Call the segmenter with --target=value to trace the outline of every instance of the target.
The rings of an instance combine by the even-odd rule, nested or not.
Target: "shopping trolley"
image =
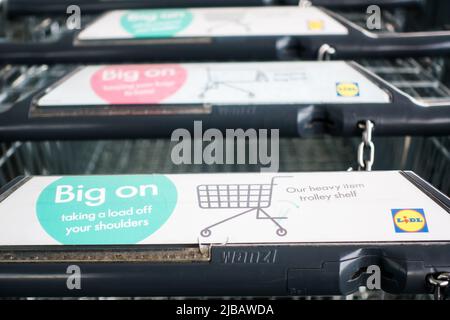
[[[226,184],[198,185],[197,192],[199,207],[203,209],[249,209],[227,218],[207,227],[200,232],[203,237],[209,237],[211,234],[211,229],[217,226],[249,213],[256,211],[256,220],[271,220],[278,228],[275,233],[279,236],[286,236],[287,230],[281,226],[278,220],[287,219],[287,217],[274,217],[264,210],[271,206],[273,188],[275,185],[275,179],[280,178],[290,178],[290,176],[276,176],[271,179],[271,184]]]
[[[88,14],[95,13],[99,13],[107,10],[132,9],[164,8],[199,7],[213,7],[244,6],[281,5],[297,5],[300,0],[228,0],[224,1],[212,0],[193,0],[189,1],[179,0],[116,0],[112,1],[104,0],[41,0],[37,7],[35,0],[8,0],[8,5],[4,0],[0,2],[0,11],[5,15],[13,16],[35,14],[45,15],[52,14],[59,14],[66,11],[69,5],[77,5],[81,7],[83,12]],[[312,5],[331,8],[365,8],[370,5],[377,5],[385,7],[395,8],[408,7],[418,7],[422,5],[424,1],[420,0],[344,0],[339,1],[331,0],[311,0]]]
[[[90,63],[167,61],[192,61],[207,60],[221,61],[238,60],[255,61],[284,59],[329,59],[338,60],[360,58],[443,55],[450,51],[449,41],[450,35],[448,31],[431,32],[424,30],[420,32],[374,32],[366,30],[340,14],[321,8],[303,8],[281,6],[281,10],[311,10],[327,19],[334,20],[344,32],[331,30],[333,33],[301,32],[293,32],[290,26],[273,34],[267,32],[265,27],[261,28],[262,23],[248,25],[242,22],[242,11],[237,14],[232,11],[221,8],[211,8],[212,13],[205,20],[219,20],[209,29],[210,24],[200,25],[196,33],[179,33],[174,36],[165,36],[155,39],[151,37],[143,38],[125,37],[120,33],[103,34],[100,39],[82,36],[104,23],[111,13],[100,16],[91,15],[83,16],[85,28],[81,30],[68,30],[65,26],[65,19],[57,16],[55,25],[44,19],[44,25],[52,25],[62,32],[56,32],[56,37],[37,41],[23,41],[23,38],[9,36],[0,43],[0,62],[31,65],[39,63]],[[278,7],[236,7],[237,9],[260,15],[261,10],[279,10]],[[246,32],[252,31],[251,34],[220,35],[231,26],[235,31]],[[16,28],[24,32],[22,22],[8,21],[8,29]],[[115,26],[111,31],[121,28],[120,18]],[[200,9],[190,8],[190,12],[195,16]],[[303,16],[307,22],[309,14]],[[299,21],[299,26],[304,22]]]

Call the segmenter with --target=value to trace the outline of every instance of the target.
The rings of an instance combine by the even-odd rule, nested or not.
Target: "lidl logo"
[[[324,24],[323,20],[309,20],[308,23],[308,29],[312,31],[320,31],[324,29]]]
[[[352,82],[340,82],[336,83],[336,91],[338,96],[345,97],[355,97],[360,95],[360,91],[358,83]]]
[[[428,232],[428,228],[426,218],[423,209],[393,209],[391,210],[393,218],[395,230],[398,233],[409,233]]]

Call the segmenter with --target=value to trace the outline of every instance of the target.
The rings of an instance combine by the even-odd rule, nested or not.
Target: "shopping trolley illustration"
[[[278,221],[288,217],[274,217],[264,210],[271,206],[273,190],[275,183],[275,179],[282,178],[290,178],[290,176],[276,176],[271,179],[271,184],[224,184],[202,185],[197,186],[197,193],[199,206],[203,209],[247,209],[245,211],[222,220],[201,230],[200,235],[208,238],[211,234],[211,229],[222,224],[249,213],[256,212],[256,220],[260,219],[269,220],[278,227],[275,233],[279,236],[286,236],[287,231]]]
[[[240,10],[235,10],[232,12],[228,11],[226,15],[219,11],[218,13],[212,12],[206,13],[204,16],[205,20],[213,24],[207,30],[208,34],[220,29],[232,27],[236,27],[247,33],[251,31],[251,26],[243,22],[245,17],[246,13]]]
[[[207,76],[207,81],[203,90],[198,97],[204,98],[207,93],[213,90],[217,90],[223,87],[239,92],[243,93],[252,99],[255,95],[254,92],[248,89],[251,85],[263,82],[267,82],[270,80],[264,72],[256,69],[244,69],[226,70],[206,68]]]

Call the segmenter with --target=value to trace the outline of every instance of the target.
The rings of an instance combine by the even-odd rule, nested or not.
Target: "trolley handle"
[[[422,0],[343,0],[339,1],[333,0],[311,0],[312,5],[316,6],[325,7],[332,9],[339,8],[357,8],[366,7],[370,5],[376,5],[384,7],[419,7],[423,5],[424,1]],[[290,4],[298,3],[298,0],[289,0]]]
[[[367,38],[364,44],[362,41],[361,44],[356,46],[344,46],[342,49],[350,51],[355,50],[362,51],[362,54],[378,53],[382,55],[398,55],[423,56],[425,53],[429,55],[447,55],[450,51],[450,31],[432,31],[430,32],[417,32],[395,33],[381,34],[374,38]]]
[[[176,0],[109,0],[41,0],[38,7],[34,0],[3,0],[5,3],[3,9],[2,6],[2,1],[0,1],[0,14],[2,9],[5,15],[16,16],[32,14],[59,14],[65,11],[68,6],[72,4],[79,5],[86,14],[95,14],[110,10],[141,9],[176,8],[197,7],[216,7],[221,6],[225,7],[242,6],[258,6],[267,5],[268,0],[224,0],[220,1],[214,0],[190,0],[190,1]],[[283,0],[268,1],[273,5],[284,5]],[[294,0],[292,4],[298,4],[298,0]]]
[[[345,26],[350,33],[344,37],[332,37],[326,43],[333,48],[332,60],[341,60],[368,57],[373,58],[377,57],[380,58],[405,56],[412,57],[416,56],[447,55],[450,51],[450,31],[446,30],[435,31],[409,32],[391,32],[375,33],[368,31],[342,15],[327,9],[322,8],[321,10]],[[316,51],[324,44],[323,38],[313,38],[309,46],[314,46]]]
[[[81,6],[84,12],[90,14],[103,12],[108,10],[131,9],[154,8],[161,8],[165,7],[172,8],[192,7],[243,6],[282,5],[298,5],[299,0],[228,0],[224,1],[204,0],[178,1],[174,0],[170,1],[164,0],[117,0],[113,1],[97,0],[41,0],[38,7],[34,0],[4,0],[0,2],[0,13],[10,16],[16,16],[32,14],[52,14],[64,12],[69,5],[73,4]],[[366,7],[372,4],[384,7],[418,7],[424,4],[424,0],[342,0],[338,1],[334,0],[311,0],[312,5],[333,8],[357,8]]]

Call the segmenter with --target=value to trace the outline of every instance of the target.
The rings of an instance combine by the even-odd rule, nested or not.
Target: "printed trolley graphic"
[[[269,78],[263,71],[256,69],[239,69],[229,70],[206,68],[207,78],[206,84],[203,90],[199,95],[200,98],[204,98],[206,94],[213,90],[217,90],[224,87],[234,91],[243,93],[250,98],[255,98],[255,93],[250,88],[254,85],[264,82],[269,82]]]
[[[285,236],[288,232],[278,221],[288,217],[273,217],[265,210],[271,206],[273,190],[275,185],[275,180],[279,178],[290,178],[290,176],[276,176],[271,179],[271,184],[221,184],[201,185],[197,186],[197,192],[199,207],[203,209],[248,209],[244,211],[222,220],[201,230],[200,234],[204,237],[209,237],[212,233],[211,229],[244,215],[256,212],[256,220],[269,220],[277,227],[276,234],[279,236]]]

